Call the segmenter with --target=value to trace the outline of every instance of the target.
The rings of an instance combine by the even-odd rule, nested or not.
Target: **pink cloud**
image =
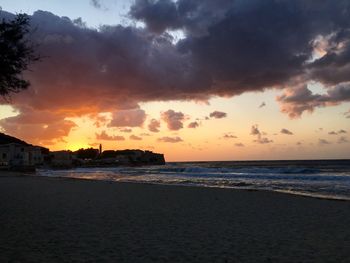
[[[148,127],[149,131],[154,132],[159,132],[160,124],[160,122],[159,121],[155,119],[151,119],[148,125]]]
[[[133,109],[131,110],[122,110],[114,112],[113,115],[111,122],[108,125],[108,127],[138,127],[142,126],[146,118],[146,115],[144,110],[138,109]]]
[[[167,111],[162,113],[161,116],[164,122],[166,122],[169,130],[179,130],[183,128],[183,122],[185,118],[184,114],[181,112],[175,112],[175,111],[170,109],[170,110]]]
[[[199,127],[199,123],[195,121],[196,122],[193,122],[189,123],[187,127],[190,128],[195,128]]]
[[[311,90],[307,86],[305,83],[302,83],[296,87],[291,88],[287,88],[281,96],[277,96],[277,100],[280,104],[281,111],[289,115],[290,118],[300,118],[303,112],[307,112],[312,113],[316,108],[321,107],[332,106],[337,105],[345,101],[350,101],[350,82],[346,82],[327,89],[327,94],[313,94]]]

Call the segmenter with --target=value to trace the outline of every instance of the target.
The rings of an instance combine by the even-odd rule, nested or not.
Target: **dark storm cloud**
[[[53,103],[53,99],[65,102],[59,107],[75,108],[94,104],[97,110],[109,110],[117,108],[134,108],[138,102],[166,98],[171,99],[191,97],[189,87],[207,86],[191,66],[189,56],[185,54],[180,54],[167,36],[153,36],[141,29],[119,26],[102,26],[99,31],[91,29],[78,27],[68,18],[61,18],[47,12],[37,11],[32,18],[32,24],[39,29],[33,36],[39,44],[39,52],[46,57],[43,61],[33,65],[32,72],[28,76],[32,83],[32,94],[27,93],[27,101],[35,107],[52,107],[59,104]],[[34,96],[33,88],[38,95]],[[41,96],[45,96],[46,100],[42,100]],[[71,96],[66,97],[68,91]],[[197,97],[194,91],[193,98]],[[18,101],[23,98],[19,95]],[[177,92],[173,92],[174,87]]]
[[[281,85],[292,77],[305,73],[307,61],[311,56],[313,50],[312,41],[318,36],[338,32],[329,42],[344,41],[349,35],[339,33],[348,28],[350,22],[346,13],[350,10],[348,1],[325,1],[321,4],[317,1],[267,1],[190,0],[170,1],[138,0],[130,9],[131,16],[145,22],[150,28],[177,29],[185,29],[186,37],[177,44],[173,44],[170,36],[166,34],[151,35],[147,29],[119,26],[102,26],[98,31],[76,25],[69,18],[56,16],[48,12],[38,11],[32,16],[32,25],[38,29],[33,37],[40,45],[40,53],[50,58],[34,65],[33,71],[28,74],[38,95],[25,96],[34,107],[47,107],[54,104],[51,97],[62,100],[67,108],[94,104],[98,110],[119,107],[131,107],[142,101],[177,99],[204,99],[214,95],[235,95],[250,90],[262,90],[268,87]],[[322,58],[308,65],[307,70],[311,71],[321,63]],[[73,96],[62,98],[65,92],[54,92],[54,90],[69,91]],[[47,95],[47,104],[39,98]],[[337,67],[344,65],[340,62],[335,63]],[[342,53],[334,51],[339,57]]]
[[[349,81],[350,67],[350,46],[349,42],[350,34],[348,22],[344,22],[343,27],[336,28],[332,33],[332,34],[328,36],[326,40],[323,40],[323,44],[326,54],[321,58],[312,63],[309,67],[311,77],[316,80],[323,82],[330,85],[335,85],[339,83]],[[347,8],[343,12],[349,12]]]
[[[174,45],[170,36],[166,34],[155,35],[144,29],[119,26],[102,26],[99,31],[77,26],[67,18],[40,11],[33,14],[32,25],[38,28],[34,37],[40,44],[40,53],[51,58],[35,64],[30,78],[37,91],[38,96],[31,96],[30,103],[38,107],[40,95],[47,95],[41,86],[53,86],[49,94],[60,95],[53,91],[71,88],[71,93],[81,95],[67,97],[63,106],[87,104],[93,101],[97,108],[133,107],[141,101],[179,99],[205,99],[213,95],[234,95],[250,90],[262,90],[267,87],[279,86],[294,76],[305,73],[305,64],[312,54],[313,48],[311,43],[318,35],[326,35],[348,27],[350,22],[345,13],[350,10],[348,1],[325,1],[321,4],[316,1],[262,1],[250,0],[246,1],[210,0],[201,1],[185,0],[174,2],[167,0],[162,1],[140,0],[131,7],[130,14],[138,13],[140,17],[148,17],[155,19],[152,23],[164,28],[186,29],[186,38]],[[316,67],[317,60],[306,69]],[[53,96],[59,99],[63,96]]]
[[[17,109],[29,108],[36,112],[49,112],[53,114],[62,113],[62,122],[66,118],[101,112],[113,112],[137,108],[140,102],[168,100],[207,100],[213,96],[233,96],[249,91],[262,91],[268,88],[290,88],[279,99],[282,111],[293,117],[298,117],[305,111],[312,112],[315,108],[338,104],[349,100],[350,64],[350,2],[345,0],[304,1],[274,0],[259,1],[255,0],[181,0],[175,1],[137,0],[130,10],[129,16],[146,24],[146,28],[131,26],[101,26],[98,30],[85,27],[83,20],[73,20],[42,11],[35,12],[31,18],[31,26],[36,29],[30,38],[38,45],[38,53],[43,57],[42,61],[34,64],[26,74],[32,85],[30,89],[13,97],[13,106]],[[317,95],[297,88],[302,84],[312,80],[320,81],[325,84],[329,92],[325,95]],[[185,38],[174,44],[172,36],[168,34],[168,30],[182,30]],[[296,79],[301,83],[290,86],[290,82]],[[9,13],[1,12],[0,16],[11,17]],[[8,125],[5,132],[12,132]],[[100,1],[94,1],[98,8]],[[312,56],[317,52],[319,57]]]
[[[207,33],[208,27],[224,18],[226,14],[233,6],[232,0],[181,0],[175,2],[170,0],[136,0],[130,9],[129,14],[134,19],[142,21],[146,24],[149,30],[155,33],[163,33],[166,29],[173,30],[181,29],[189,34],[196,35],[202,35]]]
[[[193,76],[197,74],[189,65],[188,55],[178,53],[170,38],[166,36],[151,36],[144,30],[131,27],[115,26],[104,26],[99,30],[89,29],[76,24],[67,17],[59,17],[45,11],[36,11],[31,18],[32,27],[37,28],[31,35],[32,40],[38,44],[38,53],[44,58],[31,66],[31,71],[26,72],[26,76],[32,83],[30,89],[14,96],[12,105],[22,114],[29,108],[38,115],[48,112],[52,114],[60,113],[62,123],[66,117],[77,117],[82,115],[103,112],[116,112],[110,126],[128,126],[132,127],[141,125],[145,115],[136,114],[129,116],[125,115],[123,111],[139,107],[137,102],[157,99],[173,99],[178,96],[184,99],[197,97],[196,92],[191,92],[188,87],[207,86],[197,77]],[[4,120],[2,127],[8,133],[16,133],[16,125],[6,125]],[[183,86],[179,89],[179,77],[183,79]],[[6,121],[12,123],[19,118]],[[24,139],[30,137],[23,134]],[[16,122],[19,126],[23,124]],[[66,124],[67,128],[72,127]],[[68,134],[69,132],[58,134]]]
[[[242,93],[248,90],[261,90],[265,87],[281,87],[287,80],[303,75],[303,81],[317,80],[327,85],[336,85],[350,80],[350,21],[348,17],[350,10],[350,1],[300,1],[275,0],[259,1],[255,0],[241,1],[187,0],[171,1],[141,0],[135,2],[130,11],[131,16],[144,22],[152,32],[160,33],[165,30],[181,29],[185,31],[187,37],[177,44],[179,51],[192,53],[193,65],[207,75],[214,84],[210,88],[211,92],[221,95],[233,95]],[[314,97],[302,107],[314,110],[320,103],[314,104]],[[316,50],[324,53],[322,57],[311,60]],[[339,94],[337,101],[341,102],[346,94]],[[295,116],[301,116],[297,112]]]
[[[180,25],[179,17],[177,11],[176,4],[169,0],[158,1],[146,0],[136,0],[135,4],[131,7],[130,11],[130,15],[134,18],[145,22],[151,31],[158,33],[162,33],[167,28],[175,29],[179,27]]]

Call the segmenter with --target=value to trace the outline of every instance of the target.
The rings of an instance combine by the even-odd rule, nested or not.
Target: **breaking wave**
[[[224,162],[177,163],[170,163],[164,166],[126,167],[104,168],[79,168],[68,170],[39,170],[38,174],[42,176],[59,177],[65,177],[85,179],[113,181],[164,184],[169,184],[193,186],[228,188],[275,191],[315,197],[350,200],[350,161],[346,160],[336,160],[326,161],[296,161]]]

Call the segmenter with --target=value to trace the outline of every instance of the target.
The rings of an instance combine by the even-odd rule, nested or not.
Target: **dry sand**
[[[340,201],[322,200],[268,192],[252,192],[235,190],[102,182],[67,179],[32,177],[6,177],[0,177],[0,262],[147,262],[151,261],[168,262],[350,262],[350,202]]]

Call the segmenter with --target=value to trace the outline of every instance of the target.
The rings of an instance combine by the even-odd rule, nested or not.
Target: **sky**
[[[0,131],[53,150],[97,147],[101,143],[104,149],[141,149],[164,153],[167,161],[243,160],[286,159],[321,159],[350,158],[350,23],[349,19],[350,5],[349,1],[319,1],[255,0],[177,0],[143,0],[129,1],[107,0],[48,1],[44,0],[0,0],[1,16],[10,19],[14,14],[24,12],[31,16],[31,30],[28,37],[35,45],[42,59],[34,63],[23,76],[32,83],[29,89],[12,96],[10,103],[0,99]]]

